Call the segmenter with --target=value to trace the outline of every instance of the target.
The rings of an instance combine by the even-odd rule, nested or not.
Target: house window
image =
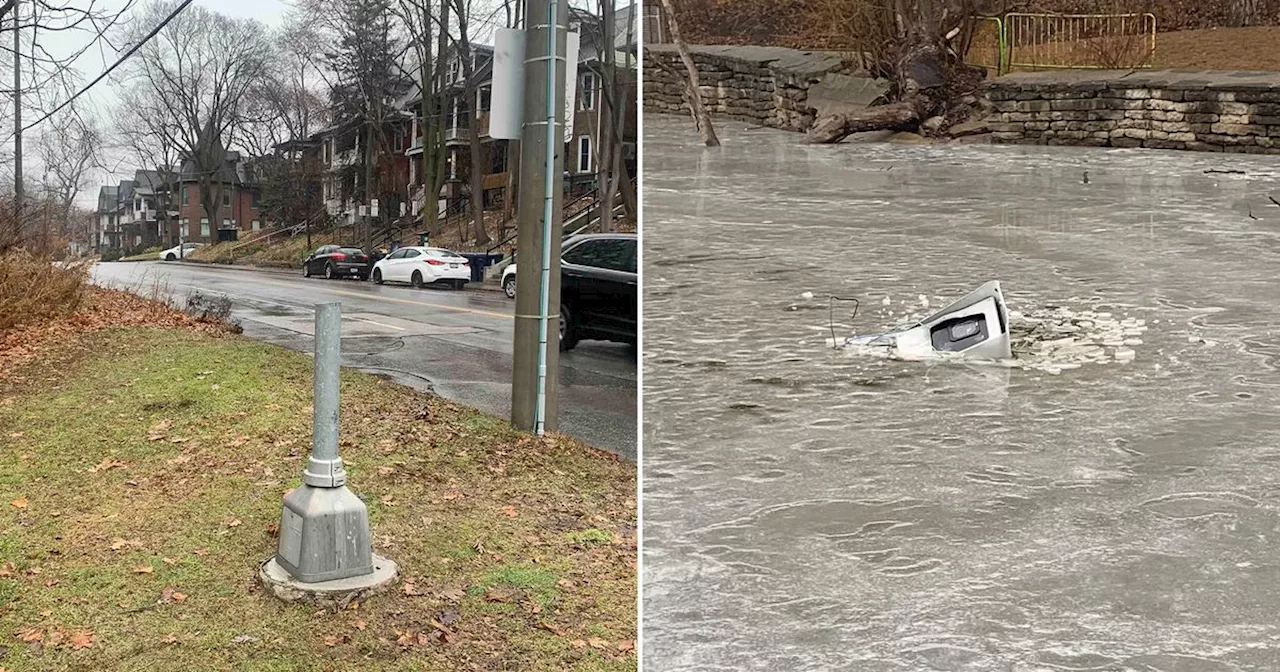
[[[481,87],[477,92],[477,98],[478,112],[486,112],[490,111],[491,105],[491,87]]]
[[[580,136],[578,146],[578,173],[586,173],[591,171],[591,140],[590,136]]]
[[[189,205],[189,200],[190,190],[185,187],[182,191],[182,205]]]
[[[231,202],[231,195],[229,189],[222,189],[222,205],[230,207]]]
[[[184,239],[190,237],[190,218],[183,218],[181,226],[181,235]]]
[[[659,44],[667,42],[664,19],[661,6],[654,4],[645,4],[642,31],[645,42],[651,44]]]
[[[448,78],[455,82],[461,80],[461,61],[456,57],[449,60],[449,70]]]
[[[323,143],[324,163],[329,166],[332,162],[332,140],[325,140]]]
[[[251,221],[251,230],[255,232],[259,231],[261,227],[260,226],[260,221],[256,219]]]
[[[497,142],[490,145],[490,167],[489,174],[498,174],[507,172],[508,152],[508,143],[504,142]]]
[[[594,73],[587,72],[582,75],[581,82],[582,94],[581,98],[580,109],[585,110],[591,110],[595,109],[596,78]]]
[[[251,191],[250,196],[251,203],[251,207],[257,209],[259,206],[259,194],[255,191]]]
[[[201,230],[201,236],[206,238],[210,236],[209,220],[206,218],[201,218],[200,222]]]

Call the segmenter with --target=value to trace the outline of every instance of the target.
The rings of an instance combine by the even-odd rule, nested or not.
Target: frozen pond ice
[[[646,670],[1012,670],[1137,670],[1165,672],[1280,669],[1280,210],[1265,197],[1280,194],[1276,158],[1200,153],[1001,146],[802,145],[802,136],[720,122],[723,148],[703,150],[687,117],[646,116],[644,144],[644,647]],[[1019,368],[900,362],[832,349],[827,296],[859,297],[862,309],[854,322],[837,311],[837,336],[883,330],[958,297],[989,278],[1001,280],[1010,308]],[[1205,174],[1226,167],[1245,175]]]

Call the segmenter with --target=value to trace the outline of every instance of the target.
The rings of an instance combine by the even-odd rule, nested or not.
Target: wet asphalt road
[[[510,382],[514,303],[499,292],[469,290],[421,289],[348,280],[332,281],[276,272],[158,262],[96,264],[95,283],[128,288],[145,294],[158,284],[171,296],[182,300],[192,291],[229,296],[233,302],[233,312],[248,336],[308,353],[313,348],[313,304],[341,301],[343,313],[343,365],[391,377],[395,380],[504,417],[510,416]],[[560,431],[633,460],[636,455],[636,377],[635,351],[627,345],[585,340],[571,352],[561,354],[560,395]]]

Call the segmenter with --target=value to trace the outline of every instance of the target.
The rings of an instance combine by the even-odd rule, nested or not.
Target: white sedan
[[[501,281],[501,286],[506,296],[511,299],[514,299],[516,295],[516,264],[512,263],[504,269]]]
[[[202,247],[202,243],[197,243],[187,242],[169,249],[159,252],[159,260],[174,261],[183,258],[196,249]]]
[[[407,282],[416,287],[438,283],[446,283],[460,290],[471,278],[471,270],[467,259],[447,249],[427,247],[402,247],[374,264],[370,278],[379,285],[385,282]]]

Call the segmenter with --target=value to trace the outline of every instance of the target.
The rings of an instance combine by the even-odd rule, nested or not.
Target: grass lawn
[[[369,506],[375,551],[399,562],[404,578],[391,591],[337,613],[276,601],[255,581],[258,564],[274,553],[282,496],[300,482],[310,442],[311,363],[308,357],[241,337],[127,326],[68,338],[0,378],[0,664],[6,670],[626,670],[635,668],[636,588],[635,465],[559,436],[539,442],[497,418],[359,373],[343,371],[341,448],[352,488]]]

